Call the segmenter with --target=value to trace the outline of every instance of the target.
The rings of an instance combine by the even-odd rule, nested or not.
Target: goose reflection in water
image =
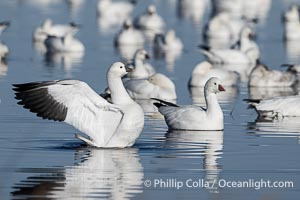
[[[142,185],[144,176],[143,172],[143,168],[138,155],[138,149],[133,148],[121,149],[91,149],[77,150],[75,154],[75,160],[76,164],[73,166],[66,166],[60,169],[55,167],[47,169],[32,169],[31,172],[35,174],[40,170],[40,175],[29,177],[25,180],[15,185],[15,190],[12,194],[13,198],[35,198],[44,197],[52,199],[83,199],[89,197],[96,198],[129,199],[137,194],[142,192]],[[28,173],[25,169],[20,171]]]
[[[203,156],[203,168],[205,171],[205,175],[204,180],[210,183],[218,182],[220,172],[222,168],[218,163],[218,159],[222,158],[223,150],[223,137],[224,131],[189,131],[173,130],[166,133],[166,145],[175,149],[183,153],[183,157],[196,156]],[[207,188],[214,192],[218,192],[217,186],[214,188]],[[181,155],[178,152],[177,155]]]
[[[248,122],[248,132],[254,134],[264,137],[289,138],[294,137],[298,139],[300,136],[300,117],[286,117],[279,119],[270,119],[259,117],[254,121],[256,122]]]

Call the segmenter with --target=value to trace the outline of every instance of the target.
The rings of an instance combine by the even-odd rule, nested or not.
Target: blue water
[[[1,39],[11,50],[5,67],[1,65],[0,88],[0,199],[31,199],[38,198],[59,199],[97,199],[101,198],[120,199],[191,199],[297,199],[300,194],[300,155],[300,119],[288,119],[270,122],[256,122],[256,112],[247,109],[247,105],[241,99],[266,95],[272,95],[275,91],[249,91],[246,83],[241,83],[238,88],[228,88],[220,100],[225,116],[225,132],[168,132],[163,118],[156,113],[147,112],[144,131],[133,147],[125,149],[96,149],[85,147],[74,136],[77,131],[66,124],[43,120],[17,105],[10,84],[33,81],[69,78],[84,80],[99,93],[106,88],[106,70],[111,63],[123,59],[113,45],[114,31],[106,30],[98,24],[96,9],[97,0],[83,1],[78,8],[71,7],[66,1],[54,0],[45,5],[42,0],[8,0],[0,2],[0,20],[11,20],[11,26],[2,34]],[[184,44],[184,50],[181,56],[175,61],[173,66],[167,65],[164,60],[150,60],[157,70],[167,75],[175,82],[179,104],[198,103],[202,100],[192,98],[187,87],[187,83],[194,65],[204,60],[196,46],[202,42],[202,28],[210,16],[210,8],[205,11],[202,20],[195,22],[177,16],[177,0],[155,0],[155,1],[139,1],[133,15],[140,14],[150,2],[156,4],[159,12],[166,20],[168,28],[174,28]],[[47,58],[37,50],[32,42],[32,31],[48,17],[59,23],[76,22],[83,25],[77,36],[85,45],[86,49],[84,55],[71,58],[65,55]],[[288,1],[274,0],[265,24],[257,26],[257,41],[261,49],[261,60],[273,68],[279,68],[280,64],[299,62],[300,52],[292,48],[287,49],[283,39],[283,27],[280,21],[281,13],[288,5]],[[247,181],[250,180],[293,181],[293,187],[281,188],[231,188],[216,184],[212,186],[213,182],[232,181]],[[185,181],[192,180],[196,182],[200,180],[210,184],[210,187],[188,187]],[[141,102],[146,108],[152,105],[148,102]],[[179,182],[185,183],[183,187],[177,189]],[[167,182],[173,180],[173,185],[166,186]],[[286,91],[282,94],[293,94],[293,91]]]

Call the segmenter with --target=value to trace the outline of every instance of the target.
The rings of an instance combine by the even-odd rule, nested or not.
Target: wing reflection
[[[66,166],[60,169],[54,168],[47,169],[45,174],[42,169],[33,169],[32,173],[41,175],[35,175],[18,184],[15,188],[16,190],[11,194],[16,198],[20,198],[24,197],[29,198],[36,198],[43,197],[58,199],[82,199],[88,197],[93,197],[97,198],[101,197],[115,199],[128,199],[142,192],[143,175],[143,168],[139,160],[138,154],[138,150],[133,148],[126,149],[85,149],[83,152],[77,151],[75,155],[77,162],[74,166]],[[29,173],[25,169],[25,173]]]

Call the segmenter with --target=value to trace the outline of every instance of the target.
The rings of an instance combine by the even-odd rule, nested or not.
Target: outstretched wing
[[[37,82],[22,84],[15,84],[13,89],[16,94],[16,99],[20,100],[18,103],[38,116],[46,119],[58,121],[63,121],[73,126],[90,137],[99,146],[103,146],[107,144],[120,124],[123,114],[119,107],[108,102],[100,96],[84,82],[75,80],[59,80],[57,81]]]

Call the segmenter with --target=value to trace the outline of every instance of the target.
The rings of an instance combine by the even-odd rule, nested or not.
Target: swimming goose
[[[251,49],[256,52],[254,53],[258,55],[256,56],[259,57],[260,53],[259,48],[256,42],[251,39],[254,37],[254,33],[252,29],[250,27],[246,26],[241,31],[238,42],[233,46],[233,49],[237,49],[243,52],[246,52]]]
[[[48,52],[83,52],[85,49],[84,45],[78,40],[79,39],[74,38],[72,34],[67,34],[66,36],[60,37],[52,36],[48,36],[46,40],[45,41],[45,45],[47,49]]]
[[[140,79],[147,78],[155,74],[155,70],[152,65],[146,62],[146,60],[150,58],[150,57],[146,50],[144,49],[138,49],[135,54],[134,57],[134,61],[133,63],[134,69],[132,72],[128,73],[127,77],[134,79]]]
[[[288,87],[294,85],[297,81],[297,72],[295,71],[285,71],[273,70],[269,69],[266,65],[261,64],[257,64],[257,66],[251,72],[249,77],[249,81],[248,85],[251,87]]]
[[[153,5],[149,5],[147,8],[145,13],[140,16],[136,19],[136,26],[141,29],[144,30],[150,30],[156,32],[156,33],[161,32],[162,32],[165,26],[165,23],[161,16],[157,14],[156,7]]]
[[[56,121],[64,121],[90,137],[88,138],[78,135],[75,136],[89,145],[97,147],[129,147],[133,145],[143,129],[144,121],[144,114],[142,108],[130,98],[122,82],[121,77],[128,73],[130,69],[120,62],[116,62],[112,64],[107,73],[107,77],[108,85],[111,91],[112,104],[108,102],[100,96],[84,82],[76,80],[61,80],[41,82],[36,82],[24,84],[15,84],[14,89],[18,103],[44,119],[48,119]]]
[[[145,40],[143,34],[138,30],[133,27],[132,22],[130,19],[128,19],[123,23],[123,27],[122,29],[117,35],[115,38],[115,44],[116,46],[127,45],[136,45],[134,46],[142,45],[143,47]]]
[[[63,37],[67,35],[67,34],[71,34],[73,35],[77,33],[79,29],[79,26],[74,23],[64,24],[53,24],[52,20],[51,19],[47,19],[43,22],[42,26],[36,28],[33,34],[33,40],[36,42],[44,42],[47,38],[48,35],[59,37]]]
[[[206,82],[204,91],[206,103],[206,108],[195,106],[194,105],[180,106],[172,103],[157,99],[160,103],[154,103],[154,105],[158,107],[159,111],[165,118],[165,120],[170,130],[224,130],[223,112],[218,102],[216,94],[225,90],[218,78],[212,77]]]
[[[165,35],[161,34],[157,34],[154,39],[153,47],[154,51],[159,52],[165,53],[172,52],[178,52],[180,53],[182,51],[183,45],[181,41],[176,35],[175,31],[171,29]]]
[[[227,70],[219,67],[213,67],[213,65],[206,61],[205,61],[196,65],[196,66],[193,70],[188,85],[191,87],[203,87],[207,81],[210,77],[218,77],[221,81],[224,87],[225,86],[233,86],[237,85],[237,84],[239,77],[237,73],[232,71]]]
[[[128,18],[129,18],[132,12],[133,12],[134,6],[132,3],[128,2],[119,2],[121,1],[115,2],[111,0],[99,0],[98,3],[98,14],[100,18],[103,18],[109,20],[109,21],[121,24],[122,23]]]
[[[257,50],[252,48],[247,50],[246,52],[236,49],[212,49],[208,47],[204,46],[200,46],[202,54],[203,54],[207,57],[208,61],[214,64],[238,64],[242,65],[255,64],[259,58],[259,55],[257,54]]]
[[[258,99],[243,99],[250,104],[250,108],[254,108],[260,117],[270,118],[274,118],[291,117],[300,116],[300,95],[295,95],[297,96],[280,96],[262,100]]]
[[[166,76],[162,74],[158,73],[157,73],[147,78],[149,79],[136,79],[128,80],[128,81],[124,83],[124,85],[130,96],[135,99],[145,99],[156,98],[166,100],[173,100],[177,98],[176,93],[175,86],[173,82]]]
[[[205,27],[203,33],[204,39],[223,39],[234,43],[238,40],[239,36],[240,33],[243,27],[248,25],[247,22],[237,18],[233,18],[229,13],[225,12],[222,12],[217,15],[211,19]]]
[[[289,9],[284,15],[283,17],[284,23],[284,36],[286,40],[299,40],[300,38],[300,19],[299,15],[300,15],[299,11],[299,7],[296,5],[292,5]]]

